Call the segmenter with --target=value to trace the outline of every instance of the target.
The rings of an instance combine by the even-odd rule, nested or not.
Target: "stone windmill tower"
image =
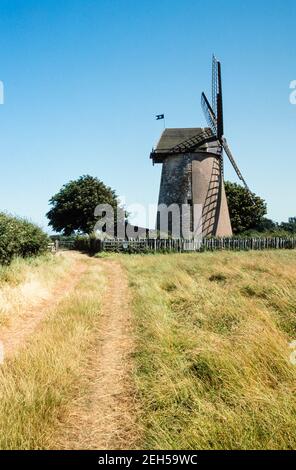
[[[181,208],[183,204],[202,207],[202,214],[199,222],[203,236],[232,236],[232,231],[224,185],[223,168],[223,149],[228,157],[241,181],[248,187],[237,166],[224,136],[223,127],[223,104],[222,95],[221,64],[213,56],[212,77],[212,107],[203,92],[202,94],[202,105],[209,127],[205,128],[169,128],[164,130],[156,147],[150,155],[154,163],[162,164],[162,171],[158,203],[167,205],[176,204]],[[194,217],[194,211],[192,211],[192,220]]]

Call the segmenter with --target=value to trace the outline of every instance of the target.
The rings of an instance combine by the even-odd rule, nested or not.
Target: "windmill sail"
[[[212,67],[212,107],[210,104],[205,94],[202,92],[201,102],[204,113],[208,124],[215,135],[217,140],[228,157],[238,177],[249,191],[250,190],[237,165],[230,149],[224,136],[223,104],[221,63],[216,58],[213,54]],[[221,165],[221,173],[223,176],[223,155],[221,150],[221,157],[220,161]]]
[[[222,144],[223,148],[229,159],[238,177],[243,183],[247,190],[250,191],[250,190],[238,167],[235,161],[231,151],[229,147],[225,138],[223,136],[222,140]]]
[[[202,146],[207,143],[214,142],[215,138],[210,130],[204,130],[203,132],[183,141],[177,145],[176,145],[170,149],[170,153],[172,153],[189,152]]]
[[[203,93],[202,92],[201,101],[202,108],[207,121],[207,122],[209,126],[212,130],[215,135],[217,134],[217,122],[216,117],[212,108],[205,94]]]
[[[215,116],[217,116],[217,103],[218,83],[218,62],[215,56],[213,54],[212,65],[212,108],[214,112]]]
[[[221,65],[219,61],[218,64],[218,79],[217,100],[217,114],[216,112],[217,120],[217,136],[219,140],[223,138],[224,132],[223,113],[223,109],[222,88],[221,67]]]

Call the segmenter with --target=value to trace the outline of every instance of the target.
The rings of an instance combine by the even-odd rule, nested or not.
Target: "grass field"
[[[71,253],[14,261],[11,266],[0,269],[0,338],[8,355],[0,366],[0,449],[114,448],[167,449],[296,449],[296,365],[292,364],[290,342],[296,339],[296,251],[283,251],[148,255],[99,255],[97,260],[78,253]]]
[[[132,291],[138,342],[136,358],[136,379],[142,412],[140,422],[144,435],[143,448],[172,449],[296,449],[296,366],[291,365],[289,343],[296,338],[296,253],[291,251],[228,253],[140,256],[120,257],[128,272],[130,287]]]

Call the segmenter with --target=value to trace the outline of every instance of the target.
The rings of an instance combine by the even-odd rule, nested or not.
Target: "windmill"
[[[176,203],[181,209],[184,204],[194,207],[198,206],[202,207],[201,223],[203,236],[232,236],[232,231],[224,185],[223,168],[223,150],[225,151],[239,178],[248,189],[248,187],[236,163],[224,136],[223,121],[223,108],[221,63],[213,56],[212,75],[212,105],[203,92],[201,102],[209,127],[205,128],[183,128],[165,129],[162,134],[155,149],[153,149],[150,155],[154,163],[162,163],[162,170],[158,204],[168,206]],[[191,217],[194,218],[194,209]]]

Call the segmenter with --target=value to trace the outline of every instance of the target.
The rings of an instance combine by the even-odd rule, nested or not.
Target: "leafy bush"
[[[262,226],[266,220],[264,217],[267,211],[266,204],[264,200],[249,191],[245,188],[237,184],[226,181],[225,184],[225,188],[228,204],[232,228],[235,235],[249,230],[256,230]]]
[[[3,213],[0,213],[0,264],[9,264],[14,256],[24,257],[37,255],[46,251],[48,242],[48,236],[36,225],[26,220]]]

